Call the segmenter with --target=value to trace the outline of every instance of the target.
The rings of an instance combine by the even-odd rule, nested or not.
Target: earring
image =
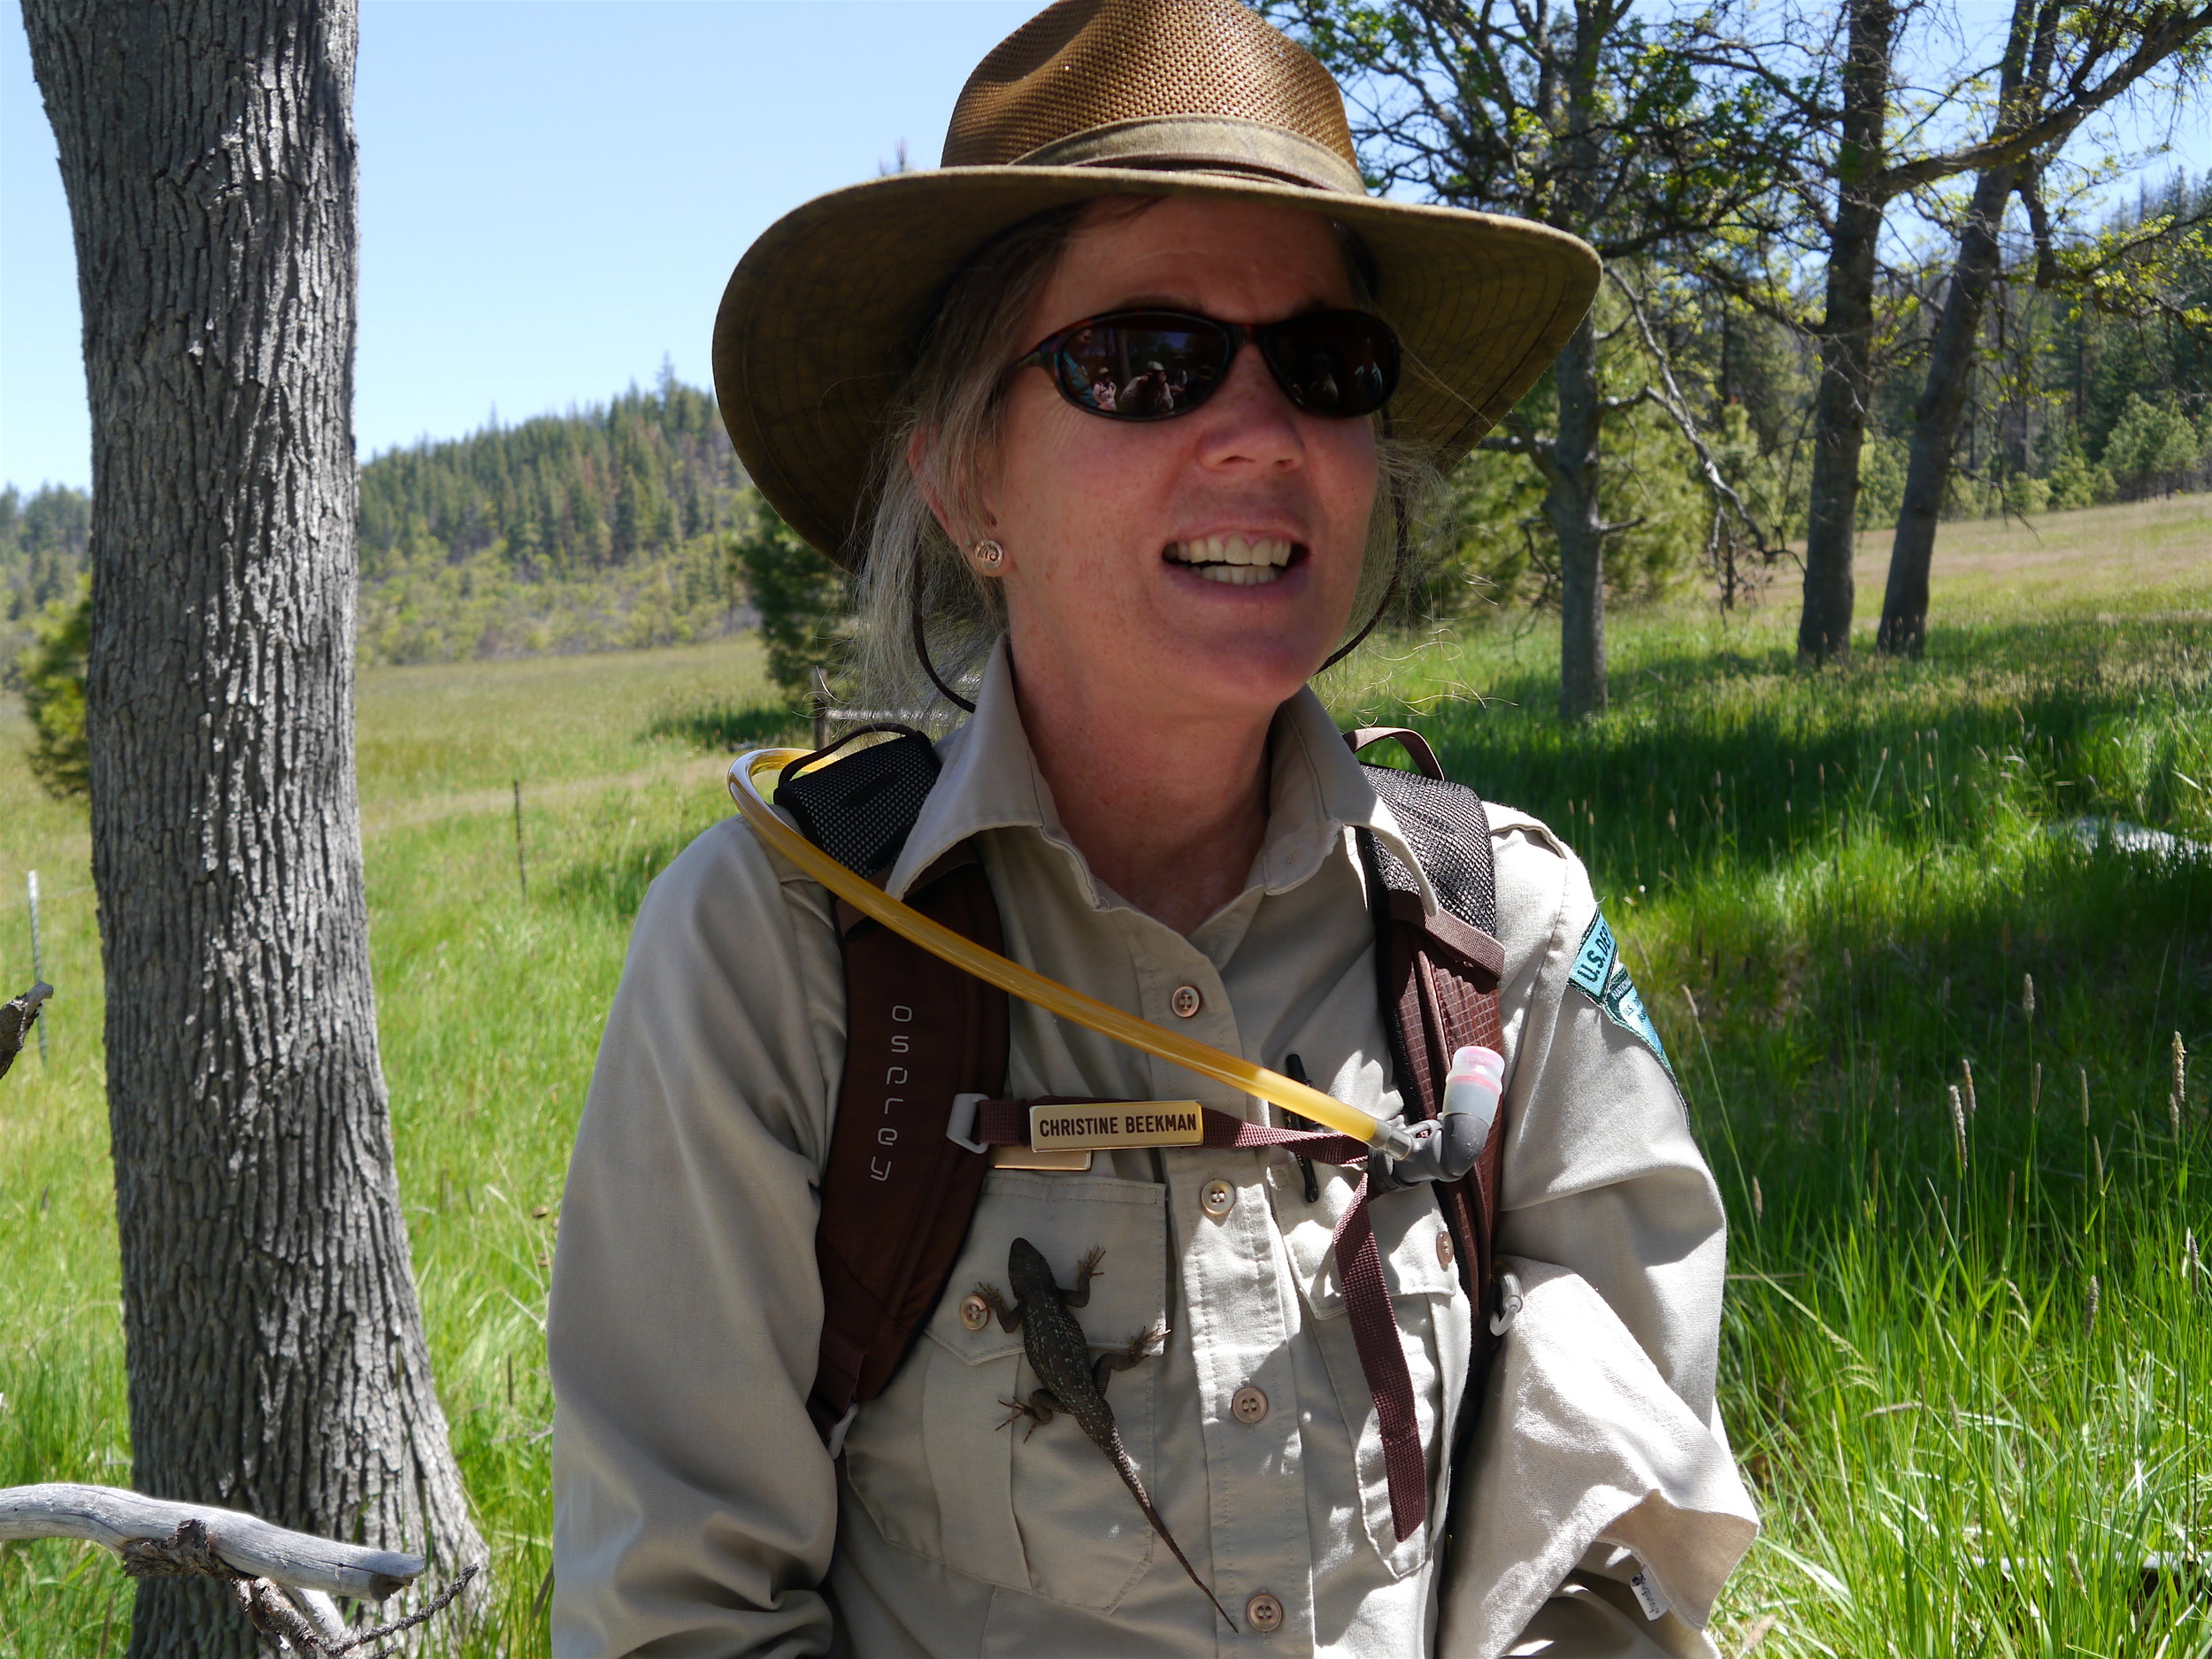
[[[985,539],[975,542],[970,550],[971,561],[979,572],[988,574],[996,572],[1004,562],[1005,553],[1001,542],[991,539]]]

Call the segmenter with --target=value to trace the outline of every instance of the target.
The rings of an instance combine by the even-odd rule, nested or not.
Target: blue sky
[[[363,457],[423,435],[440,436],[595,400],[655,378],[665,359],[685,380],[708,384],[710,319],[729,270],[749,240],[782,211],[820,191],[876,173],[904,140],[917,165],[934,163],[952,101],[972,64],[1043,0],[364,0],[357,106],[362,161],[362,299],[357,439]],[[89,463],[72,250],[50,135],[31,74],[16,0],[0,0],[0,480],[88,484]],[[2193,168],[2212,165],[2212,106],[2183,113],[2177,137]],[[1967,27],[2003,19],[2001,0],[1963,0]]]
[[[682,379],[706,386],[712,314],[736,257],[777,215],[820,191],[875,174],[903,138],[917,163],[934,163],[958,87],[980,57],[1037,7],[1026,0],[907,0],[658,4],[633,0],[365,0],[356,99],[362,173],[362,305],[357,419],[360,453],[480,426],[494,408],[509,421],[652,382],[666,358]],[[14,0],[0,18],[0,480],[88,484],[89,462],[73,256],[65,201]]]

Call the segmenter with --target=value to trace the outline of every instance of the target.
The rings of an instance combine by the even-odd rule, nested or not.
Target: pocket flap
[[[1010,1306],[1014,1299],[1008,1276],[1008,1255],[1014,1239],[1025,1238],[1044,1255],[1063,1290],[1073,1290],[1080,1261],[1093,1249],[1103,1249],[1087,1304],[1076,1317],[1097,1347],[1120,1346],[1143,1332],[1165,1324],[1165,1189],[1156,1183],[1002,1171],[987,1175],[968,1235],[926,1329],[932,1340],[973,1365],[1021,1352],[1022,1332],[1005,1330],[995,1316],[972,1331],[963,1317],[962,1305],[979,1285],[991,1286]]]
[[[1446,1234],[1445,1224],[1431,1187],[1424,1185],[1382,1194],[1371,1202],[1369,1210],[1391,1294],[1394,1296],[1432,1295],[1449,1297],[1459,1288],[1457,1268],[1438,1243]],[[1333,1245],[1335,1228],[1356,1192],[1359,1177],[1351,1171],[1323,1170],[1318,1202],[1306,1205],[1302,1188],[1276,1192],[1277,1213],[1294,1274],[1316,1318],[1341,1316],[1345,1308]]]

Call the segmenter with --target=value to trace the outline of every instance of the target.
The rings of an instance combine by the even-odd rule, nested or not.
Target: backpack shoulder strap
[[[825,1302],[818,1371],[808,1409],[835,1454],[856,1405],[882,1393],[937,1302],[966,1235],[989,1159],[946,1135],[952,1102],[958,1094],[1003,1095],[1008,1065],[1007,995],[964,972],[949,972],[927,952],[840,902],[838,912],[848,1004],[846,1060],[822,1186],[815,1245]],[[934,747],[918,733],[856,752],[818,778],[787,772],[776,798],[816,844],[858,871],[880,876],[899,855],[936,774]],[[981,863],[972,848],[961,848],[905,897],[921,912],[994,950],[1004,949],[999,913]]]
[[[1504,964],[1496,928],[1494,864],[1487,815],[1476,791],[1444,780],[1428,746],[1417,734],[1395,728],[1368,728],[1347,735],[1355,750],[1386,737],[1397,740],[1423,768],[1421,774],[1370,765],[1369,780],[1390,810],[1443,909],[1427,915],[1412,873],[1371,831],[1357,835],[1376,933],[1378,987],[1397,1076],[1410,1115],[1422,1119],[1438,1114],[1453,1050],[1472,1043],[1503,1050],[1498,991]],[[1462,1279],[1477,1310],[1473,1376],[1479,1378],[1494,1340],[1487,1321],[1504,1124],[1502,1109],[1473,1171],[1462,1181],[1440,1186],[1439,1195],[1458,1249]]]

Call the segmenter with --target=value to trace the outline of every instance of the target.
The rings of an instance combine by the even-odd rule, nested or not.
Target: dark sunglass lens
[[[1228,355],[1226,335],[1200,319],[1134,315],[1098,320],[1070,334],[1059,352],[1059,377],[1064,394],[1080,408],[1124,419],[1156,419],[1180,413],[1201,403],[1219,381]]]
[[[1396,338],[1382,320],[1360,312],[1339,311],[1294,319],[1270,332],[1266,343],[1268,361],[1294,403],[1311,414],[1348,418],[1370,414],[1382,408],[1394,391],[1400,369]]]

